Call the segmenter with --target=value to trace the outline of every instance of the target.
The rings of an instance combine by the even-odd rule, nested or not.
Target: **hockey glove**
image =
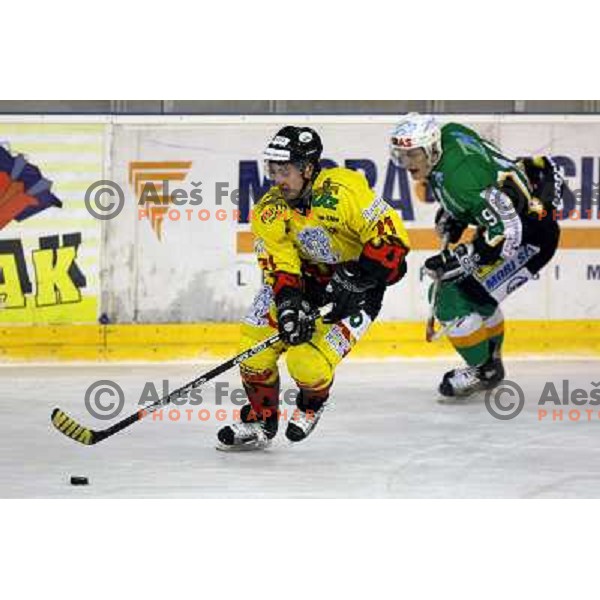
[[[367,302],[367,295],[370,290],[376,287],[377,283],[374,279],[370,278],[363,273],[358,263],[350,263],[341,265],[337,268],[327,287],[328,301],[333,303],[333,307],[331,311],[323,320],[324,323],[333,323],[357,314],[364,308]]]
[[[521,163],[532,186],[533,195],[541,200],[546,208],[552,207],[558,210],[562,210],[563,206],[563,196],[565,189],[565,185],[564,180],[556,164],[552,158],[547,156],[536,156],[523,158]]]
[[[435,228],[442,240],[446,235],[449,242],[453,244],[458,242],[461,237],[466,225],[460,222],[447,212],[445,211],[443,207],[440,207],[437,212],[435,218]]]
[[[424,266],[427,272],[432,278],[446,281],[459,280],[472,273],[479,267],[479,256],[473,253],[473,246],[470,244],[460,244],[453,250],[446,249],[439,253],[426,259]]]
[[[282,293],[277,297],[278,327],[282,341],[293,346],[301,344],[310,341],[315,331],[315,326],[316,314],[312,310],[310,305],[302,296],[301,292],[289,289]]]

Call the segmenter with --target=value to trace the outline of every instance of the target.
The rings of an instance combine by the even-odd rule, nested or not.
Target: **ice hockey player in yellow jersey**
[[[264,155],[266,174],[275,184],[254,207],[251,222],[257,258],[264,275],[264,284],[258,293],[242,326],[241,351],[280,331],[282,342],[243,362],[240,371],[249,402],[241,411],[241,422],[223,427],[218,433],[221,449],[260,449],[268,446],[277,433],[280,417],[287,413],[286,437],[292,442],[302,441],[311,433],[320,418],[331,389],[336,367],[363,335],[379,313],[386,288],[400,280],[406,272],[405,258],[409,248],[408,236],[398,213],[371,190],[363,174],[344,168],[320,169],[320,159],[323,147],[318,133],[309,127],[285,126],[270,141]],[[297,406],[279,410],[280,385],[277,361],[285,352],[288,370],[298,387]],[[317,317],[318,308],[333,304],[331,312],[322,318]]]

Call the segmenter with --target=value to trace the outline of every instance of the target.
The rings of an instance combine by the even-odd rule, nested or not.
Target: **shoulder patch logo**
[[[339,203],[339,199],[329,194],[319,196],[313,199],[312,204],[313,207],[318,208],[318,207],[325,208],[331,210],[337,210],[337,204]]]
[[[286,207],[276,204],[270,204],[263,209],[260,216],[261,221],[265,224],[269,224],[273,223],[277,219],[282,219],[286,211]]]
[[[339,186],[331,183],[331,179],[326,179],[321,188],[315,190],[315,196],[312,201],[312,206],[326,208],[332,210],[336,210],[337,204],[339,203],[339,199],[335,195],[339,190]]]
[[[386,213],[390,206],[382,197],[377,197],[370,206],[362,211],[363,218],[370,223],[374,223],[382,216]]]

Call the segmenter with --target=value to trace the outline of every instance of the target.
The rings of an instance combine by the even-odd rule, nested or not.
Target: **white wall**
[[[240,208],[228,197],[218,204],[215,192],[217,182],[228,182],[230,192],[241,186],[241,198],[251,203],[258,198],[248,190],[253,173],[263,180],[261,154],[269,137],[285,123],[308,123],[319,131],[325,143],[324,157],[340,165],[361,164],[373,178],[376,191],[399,205],[409,230],[431,227],[436,207],[418,199],[405,176],[388,163],[387,135],[395,119],[388,116],[318,116],[312,117],[274,115],[261,117],[120,117],[0,117],[0,131],[9,142],[19,125],[44,127],[50,123],[101,125],[105,152],[102,158],[95,157],[103,177],[119,183],[125,194],[125,208],[117,218],[102,223],[102,243],[96,266],[87,262],[89,271],[100,270],[100,312],[105,312],[113,322],[168,322],[240,319],[260,282],[260,274],[252,255],[237,252],[237,235],[249,229],[247,223],[237,223],[234,212]],[[548,154],[563,157],[569,186],[574,190],[583,189],[587,199],[600,178],[600,119],[592,116],[453,116],[440,119],[464,122],[501,146],[508,155]],[[519,291],[506,303],[506,313],[512,318],[535,319],[600,318],[600,249],[561,250],[540,278]],[[141,179],[152,173],[165,173],[183,178],[170,182],[171,188],[181,188],[188,196],[201,180],[201,205],[170,206],[160,231],[146,218],[139,219],[138,193],[130,179],[131,163],[152,163],[135,169]],[[426,281],[421,281],[420,266],[430,251],[414,251],[409,256],[409,275],[386,296],[383,319],[420,320],[427,314]],[[589,234],[589,246],[600,238],[597,212],[589,219],[563,221],[563,228],[583,229]],[[21,135],[24,150],[35,161],[37,152],[34,139]],[[66,203],[61,214],[65,219],[76,206],[80,217],[82,197]],[[50,169],[48,175],[59,184],[70,175]],[[82,133],[73,128],[70,141],[75,149]],[[89,166],[90,155],[68,159]],[[18,228],[0,232],[1,237],[20,234]],[[225,211],[226,220],[217,220],[217,210]],[[182,163],[190,166],[168,167],[164,163]],[[599,265],[597,279],[587,277]],[[92,248],[92,241],[81,253]],[[41,215],[36,225],[42,227]]]

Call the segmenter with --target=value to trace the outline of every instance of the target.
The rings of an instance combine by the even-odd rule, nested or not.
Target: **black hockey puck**
[[[71,476],[70,481],[71,485],[88,485],[89,481],[87,477],[77,476]]]

